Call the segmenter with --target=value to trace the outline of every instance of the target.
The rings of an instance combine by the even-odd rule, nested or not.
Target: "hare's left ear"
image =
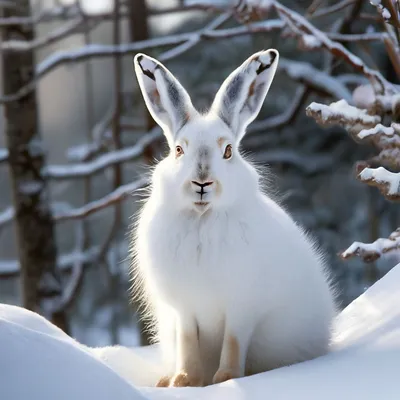
[[[179,82],[165,66],[153,58],[143,54],[137,54],[134,58],[134,67],[143,96],[148,109],[153,118],[162,128],[171,148],[177,133],[186,123],[189,119],[198,113],[193,106],[189,95]]]
[[[259,112],[274,77],[279,58],[278,50],[272,49],[256,53],[249,58],[238,68],[230,74],[221,87],[216,95],[215,99],[211,108],[211,112],[217,114],[231,129],[238,141],[243,137],[247,126],[255,119]]]

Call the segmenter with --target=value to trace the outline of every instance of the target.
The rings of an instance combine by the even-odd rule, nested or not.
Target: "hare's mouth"
[[[208,210],[210,204],[209,202],[201,201],[196,201],[198,202],[194,202],[195,207],[198,212],[203,213]]]
[[[199,202],[194,202],[195,205],[199,207],[205,207],[209,205],[209,202],[201,201],[197,201]]]

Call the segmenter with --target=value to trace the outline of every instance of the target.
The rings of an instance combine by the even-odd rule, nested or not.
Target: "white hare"
[[[171,151],[153,170],[150,195],[140,213],[134,231],[132,248],[134,277],[141,282],[143,298],[155,323],[156,338],[160,345],[170,374],[158,381],[158,386],[201,386],[264,371],[314,358],[326,353],[329,347],[332,321],[336,311],[334,294],[328,279],[323,259],[313,242],[280,206],[262,192],[259,173],[240,153],[238,147],[247,126],[257,116],[273,79],[279,59],[278,51],[271,49],[254,54],[230,75],[219,90],[209,112],[202,114],[195,110],[185,89],[161,63],[143,54],[136,55],[134,61],[135,71],[147,106],[154,119],[163,129]]]

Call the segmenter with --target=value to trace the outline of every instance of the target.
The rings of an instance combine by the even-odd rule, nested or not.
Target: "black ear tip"
[[[140,66],[141,61],[143,60],[144,56],[143,54],[139,53],[140,54],[136,54],[133,59],[134,63],[138,63]]]
[[[270,50],[271,64],[274,62],[278,55],[278,52],[275,50]]]

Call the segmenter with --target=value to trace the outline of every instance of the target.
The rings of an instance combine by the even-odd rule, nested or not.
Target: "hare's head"
[[[217,94],[209,112],[202,114],[195,110],[187,92],[172,74],[160,63],[151,57],[141,54],[135,55],[134,64],[140,87],[148,109],[154,119],[162,127],[171,151],[169,156],[159,163],[153,175],[153,188],[162,199],[180,208],[191,209],[203,213],[210,208],[217,208],[240,202],[249,191],[253,196],[258,187],[258,176],[248,163],[239,154],[238,147],[247,127],[257,116],[273,79],[278,64],[279,54],[275,49],[256,53],[249,58],[226,79]]]

